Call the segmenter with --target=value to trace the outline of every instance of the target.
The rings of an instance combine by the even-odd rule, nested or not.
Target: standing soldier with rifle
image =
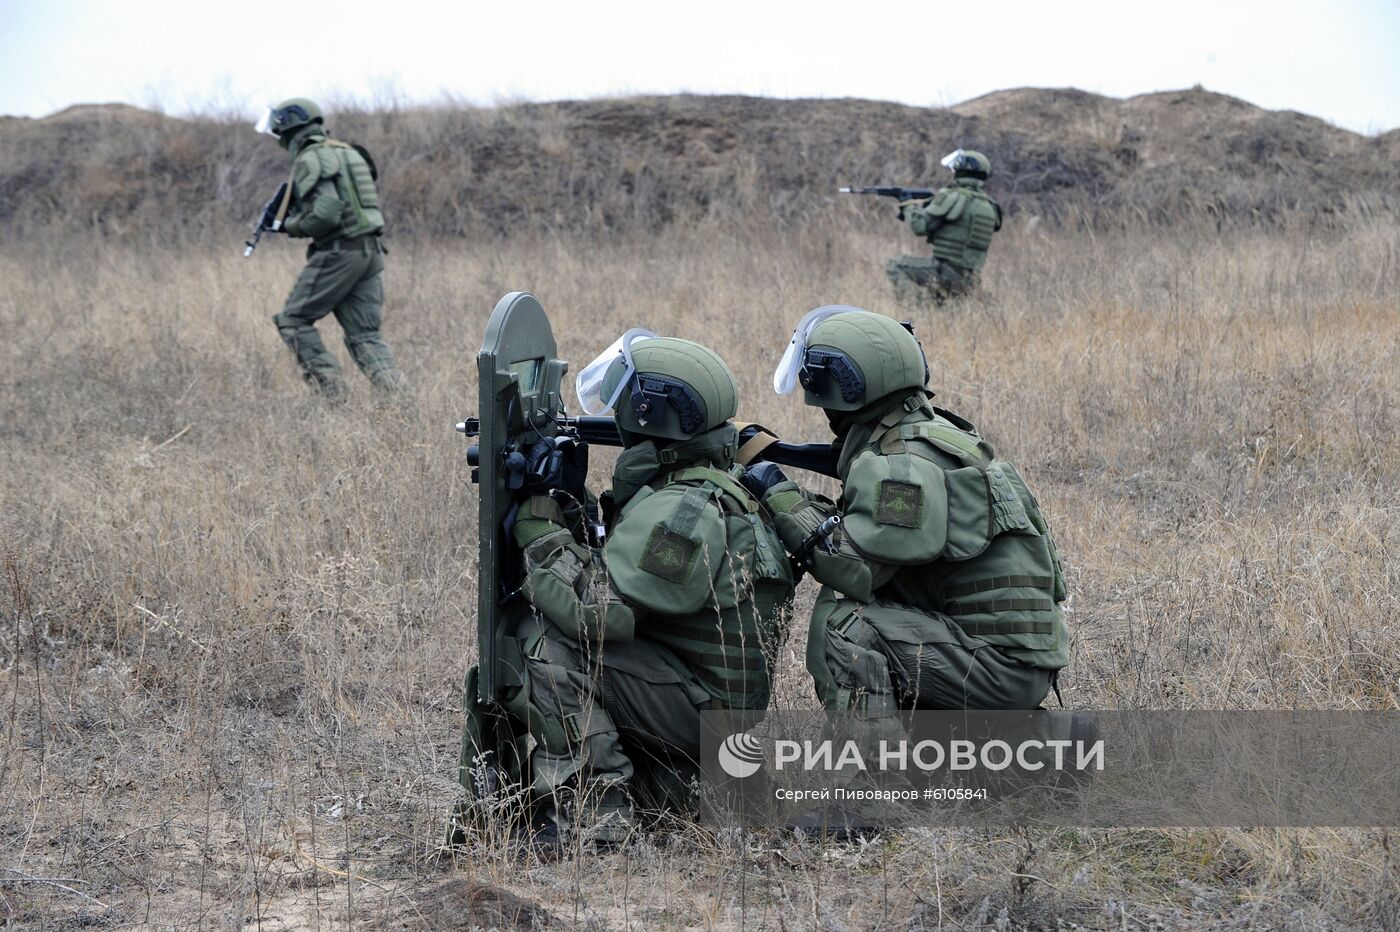
[[[538,841],[585,840],[604,845],[623,842],[635,828],[634,802],[665,806],[688,800],[698,768],[703,710],[762,713],[769,701],[774,660],[795,585],[791,564],[749,478],[738,466],[737,384],[719,355],[696,343],[632,329],[580,373],[575,388],[587,413],[614,412],[623,449],[601,501],[602,526],[591,516],[594,501],[581,486],[586,466],[576,432],[561,414],[559,379],[563,372],[543,311],[533,297],[519,293],[504,297],[492,316],[480,359],[481,418],[462,427],[481,436],[475,457],[482,498],[479,634],[482,662],[469,673],[461,777],[470,798],[457,819],[465,827],[510,783],[524,784]]]
[[[342,328],[347,349],[362,372],[380,389],[398,391],[407,385],[379,331],[382,323],[384,250],[379,242],[384,226],[376,185],[377,171],[365,150],[327,137],[321,108],[306,98],[293,98],[268,109],[257,125],[257,131],[272,134],[294,157],[289,179],[265,209],[244,254],[250,256],[262,232],[279,232],[312,239],[306,264],[281,312],[272,317],[284,342],[292,350],[307,382],[331,397],[341,394],[340,365],[323,344],[315,325],[322,317],[333,313]]]
[[[866,187],[841,189],[842,193],[875,194],[899,198],[898,219],[907,222],[915,235],[924,237],[932,247],[932,257],[902,256],[888,261],[886,270],[900,300],[938,305],[973,291],[993,236],[1002,226],[1001,208],[985,192],[985,184],[991,170],[990,161],[982,153],[958,149],[944,158],[941,164],[953,171],[954,183],[935,192],[924,189]]]

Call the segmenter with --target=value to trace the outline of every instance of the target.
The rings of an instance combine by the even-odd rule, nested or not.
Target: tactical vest
[[[668,646],[720,704],[733,709],[765,709],[771,693],[772,664],[784,634],[783,626],[795,585],[783,545],[765,511],[737,480],[741,467],[728,472],[711,466],[692,466],[664,474],[624,503],[606,545],[609,573],[628,602],[641,602],[648,613],[635,634]]]
[[[949,616],[967,634],[1003,648],[1005,652],[1035,666],[1057,669],[1068,664],[1067,636],[1059,604],[1067,595],[1061,562],[1037,500],[1014,466],[999,458],[968,421],[914,398],[882,419],[843,470],[843,502],[847,531],[864,553],[902,566],[876,596]]]
[[[309,154],[316,158],[319,166],[319,181],[331,181],[334,185],[337,197],[345,206],[342,211],[338,228],[329,238],[348,238],[383,231],[384,225],[376,184],[369,164],[356,148],[338,140],[326,138],[310,143],[298,153],[297,159],[301,160]]]
[[[987,196],[980,186],[961,181],[941,190],[924,211],[929,216],[925,224],[927,241],[932,245],[934,258],[968,271],[979,271],[984,264],[993,235],[1001,227],[1001,212],[999,206]]]

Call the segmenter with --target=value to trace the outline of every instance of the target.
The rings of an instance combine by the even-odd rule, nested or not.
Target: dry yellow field
[[[299,265],[297,248],[272,238],[246,263],[233,230],[218,249],[86,239],[8,244],[0,253],[3,583],[0,587],[0,919],[16,927],[421,928],[1395,928],[1400,922],[1394,843],[1382,832],[1313,830],[907,831],[860,843],[823,845],[782,835],[718,836],[684,823],[623,853],[538,863],[489,838],[455,857],[438,850],[455,785],[462,674],[473,649],[475,498],[455,421],[472,412],[474,358],[487,314],[504,291],[533,290],[551,313],[564,355],[579,366],[629,325],[710,343],[740,376],[743,414],[793,439],[821,439],[822,415],[771,393],[770,374],[798,315],[820,303],[845,302],[895,314],[881,264],[906,244],[892,225],[878,236],[859,223],[777,226],[710,223],[611,240],[532,234],[509,239],[392,241],[385,334],[416,389],[406,404],[381,403],[355,372],[348,402],[331,407],[307,395],[270,322]],[[1397,708],[1400,695],[1400,226],[1359,220],[1348,229],[1094,233],[1030,228],[1020,218],[996,243],[982,297],[950,311],[915,314],[941,404],[971,418],[1038,490],[1069,566],[1074,661],[1064,681],[1066,704],[1079,708]],[[810,705],[799,623],[781,661],[780,704]]]

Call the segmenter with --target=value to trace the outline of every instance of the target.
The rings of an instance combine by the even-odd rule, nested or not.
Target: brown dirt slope
[[[533,230],[647,229],[708,220],[820,218],[839,209],[834,188],[847,182],[930,183],[945,177],[938,159],[957,145],[981,148],[997,163],[992,189],[1010,213],[1107,226],[1131,223],[1166,224],[1203,215],[1223,223],[1281,223],[1370,214],[1393,207],[1400,189],[1400,131],[1367,138],[1293,111],[1270,111],[1198,88],[1119,100],[1075,90],[1020,89],[997,92],[944,110],[854,99],[784,100],[730,96],[680,96],[334,114],[333,132],[371,147],[385,171],[382,182],[396,233],[456,235]],[[13,236],[53,224],[168,239],[200,235],[250,217],[285,173],[285,156],[241,120],[209,117],[177,119],[113,105],[75,107],[41,120],[0,120],[0,225]]]

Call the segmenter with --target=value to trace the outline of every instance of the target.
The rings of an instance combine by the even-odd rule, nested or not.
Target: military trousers
[[[918,304],[940,305],[951,299],[968,294],[977,286],[977,275],[974,271],[963,269],[933,257],[901,256],[889,261],[886,266],[887,276],[893,284],[898,298],[902,301]]]
[[[884,600],[867,604],[839,597],[831,588],[823,588],[815,605],[808,639],[807,664],[819,697],[827,709],[858,711],[875,718],[906,710],[1031,710],[1037,708],[1051,689],[1053,672],[1017,661],[981,640],[965,634],[951,617]]]
[[[382,337],[384,254],[376,236],[370,235],[309,248],[308,260],[281,312],[272,317],[284,342],[293,352],[307,382],[331,394],[341,391],[340,364],[327,349],[316,327],[316,322],[333,313],[342,330],[345,344],[354,362],[376,387],[394,392],[405,387],[405,380],[396,365],[392,353]]]
[[[564,791],[599,794],[615,784],[625,787],[634,798],[660,806],[683,802],[698,771],[702,711],[713,708],[711,696],[671,650],[649,639],[592,644],[574,641],[541,616],[527,619],[517,634],[525,664],[525,687],[510,706],[517,717],[526,721],[535,744],[530,760],[535,795],[540,798]]]

